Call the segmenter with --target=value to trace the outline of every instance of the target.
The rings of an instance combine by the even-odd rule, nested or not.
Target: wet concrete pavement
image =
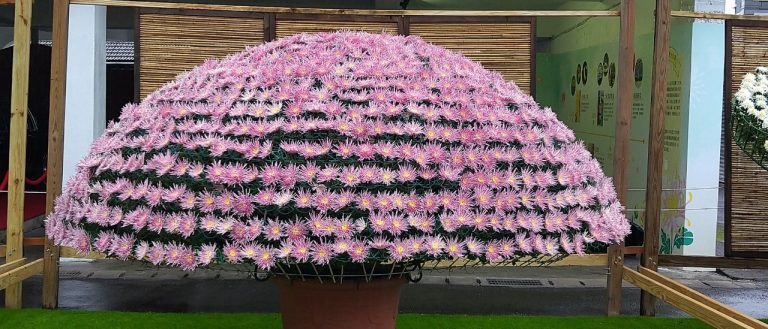
[[[278,292],[274,283],[251,280],[159,280],[92,279],[88,280],[61,280],[60,305],[61,309],[171,312],[279,312]],[[497,314],[558,315],[603,315],[606,301],[604,288],[524,288],[427,284],[409,284],[402,291],[400,310],[406,313]],[[768,289],[707,288],[698,290],[714,298],[756,317],[768,318]],[[40,306],[41,278],[34,278],[24,283],[24,307],[35,308]],[[624,288],[622,314],[637,314],[639,307],[639,290],[635,288]],[[688,316],[660,301],[658,316]]]
[[[62,309],[172,312],[278,312],[278,292],[274,284],[249,279],[247,273],[229,269],[196,272],[192,274],[140,264],[127,264],[123,262],[102,261],[62,263],[60,291],[60,305]],[[413,313],[567,315],[603,315],[606,303],[605,268],[565,267],[546,268],[482,268],[466,271],[428,273],[420,283],[408,285],[403,289],[400,308],[402,312]],[[768,282],[761,278],[744,280],[735,279],[713,272],[690,272],[662,268],[661,272],[714,298],[756,317],[768,318]],[[24,282],[24,307],[40,308],[41,277],[34,277]],[[639,290],[625,283],[622,305],[622,314],[636,314],[639,310]],[[659,316],[688,316],[668,305],[659,302]],[[506,283],[498,284],[499,279],[507,279]]]

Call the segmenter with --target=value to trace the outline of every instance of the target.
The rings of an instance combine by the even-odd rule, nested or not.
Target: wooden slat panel
[[[361,21],[347,21],[339,20],[335,21],[317,20],[288,20],[278,18],[276,21],[276,37],[279,38],[307,32],[309,33],[338,31],[342,30],[361,31],[373,33],[380,33],[397,34],[398,30],[397,22],[379,22],[373,21],[369,22]]]
[[[742,151],[742,149],[733,142],[732,147],[732,168],[731,175],[732,183],[731,198],[732,202],[730,223],[731,235],[731,251],[736,252],[758,252],[768,254],[768,205],[758,201],[768,199],[768,172],[758,165]]]
[[[730,230],[730,250],[733,255],[768,256],[768,204],[756,201],[768,199],[768,172],[759,166],[742,151],[740,147],[732,142],[731,147],[731,203],[730,220],[726,223]],[[753,26],[732,25],[732,30],[730,87],[732,96],[738,89],[744,75],[754,71],[756,66],[768,64],[768,26]]]
[[[531,49],[532,45],[531,34],[532,25],[527,22],[501,23],[471,23],[467,22],[455,23],[420,22],[411,22],[409,29],[411,35],[417,35],[429,42],[461,53],[467,57],[482,64],[486,68],[500,73],[505,79],[514,81],[521,89],[527,93],[531,91],[531,71],[532,66]]]
[[[183,15],[169,14],[142,13],[139,18],[140,89],[140,96],[144,97],[167,82],[173,80],[177,74],[193,68],[209,58],[220,58],[230,54],[242,51],[248,46],[255,46],[264,42],[263,18]]]
[[[737,91],[744,75],[748,73],[753,72],[758,65],[766,65],[768,62],[768,27],[752,26],[733,26],[732,31],[732,70],[731,89],[734,94]]]

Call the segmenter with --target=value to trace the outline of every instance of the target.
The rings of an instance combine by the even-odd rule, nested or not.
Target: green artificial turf
[[[208,313],[141,313],[119,312],[100,312],[26,309],[17,311],[0,309],[0,328],[26,329],[55,328],[75,328],[79,329],[100,328],[120,329],[135,328],[140,329],[173,328],[185,329],[200,328],[235,328],[264,329],[281,328],[279,314],[238,313],[234,314]],[[612,317],[553,317],[531,316],[486,316],[401,314],[398,319],[398,329],[425,328],[435,329],[534,328],[619,328],[623,329],[642,328],[709,328],[705,323],[695,319],[667,318],[648,318],[632,316]]]

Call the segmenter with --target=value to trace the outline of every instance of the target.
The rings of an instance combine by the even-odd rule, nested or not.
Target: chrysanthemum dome
[[[598,164],[550,109],[543,108],[511,82],[460,55],[428,43],[417,37],[344,32],[336,33],[302,34],[261,45],[218,61],[208,61],[148,96],[142,103],[125,107],[118,122],[110,124],[105,134],[94,143],[47,220],[47,233],[57,243],[84,252],[95,250],[122,259],[132,258],[191,269],[214,262],[253,262],[265,271],[283,262],[322,265],[337,262],[415,262],[463,257],[494,262],[525,254],[583,253],[587,241],[620,241],[630,230],[611,183]]]

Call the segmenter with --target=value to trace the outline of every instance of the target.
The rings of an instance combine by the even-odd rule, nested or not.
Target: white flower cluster
[[[768,129],[768,67],[758,67],[755,72],[746,74],[735,96],[737,107],[754,117],[761,123],[763,129]],[[768,140],[764,144],[764,148],[768,151]]]
[[[742,82],[738,91],[735,95],[738,106],[743,109],[749,114],[757,118],[762,123],[762,127],[768,129],[768,67],[758,67],[755,72],[746,74]]]

